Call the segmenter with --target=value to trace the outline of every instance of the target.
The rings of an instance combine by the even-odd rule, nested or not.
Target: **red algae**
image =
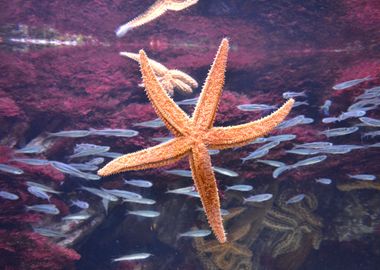
[[[75,269],[73,263],[75,261],[80,259],[80,255],[73,250],[58,246],[46,238],[30,231],[17,230],[0,230],[0,237],[1,241],[0,252],[0,264],[7,269],[19,269],[42,270],[46,270]]]

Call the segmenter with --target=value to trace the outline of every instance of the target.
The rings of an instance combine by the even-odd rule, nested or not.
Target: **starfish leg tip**
[[[108,175],[106,171],[106,169],[105,171],[103,167],[102,169],[101,169],[97,171],[97,175],[102,176],[100,177],[104,177]]]

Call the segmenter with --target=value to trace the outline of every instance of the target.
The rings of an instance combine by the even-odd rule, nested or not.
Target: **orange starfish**
[[[199,0],[157,0],[151,7],[143,13],[137,17],[121,26],[116,30],[116,36],[120,37],[124,36],[127,32],[133,28],[140,26],[149,22],[159,17],[169,10],[174,11],[179,11],[184,9],[197,3]]]
[[[210,70],[195,110],[191,118],[175,104],[158,81],[144,51],[140,49],[140,66],[147,95],[158,115],[163,121],[169,130],[174,134],[175,138],[162,144],[116,158],[97,172],[101,176],[105,176],[126,171],[161,167],[175,162],[188,155],[194,181],[209,223],[218,241],[222,243],[226,241],[220,210],[220,204],[216,182],[208,149],[224,149],[243,145],[257,138],[265,135],[275,128],[288,115],[295,100],[290,99],[280,108],[270,115],[259,120],[245,124],[227,127],[213,127],[216,111],[221,95],[224,82],[225,72],[229,47],[228,39],[223,39],[213,64]]]
[[[149,63],[163,88],[167,91],[170,96],[173,96],[174,92],[174,88],[185,94],[189,94],[192,93],[192,88],[197,88],[198,84],[196,80],[187,74],[179,70],[175,69],[169,69],[160,63],[149,58]],[[120,55],[125,56],[139,62],[139,54],[132,53],[128,52],[121,52]],[[144,87],[143,83],[138,85]]]

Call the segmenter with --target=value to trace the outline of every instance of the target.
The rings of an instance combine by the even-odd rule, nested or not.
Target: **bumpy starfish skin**
[[[156,112],[168,128],[176,137],[172,140],[144,150],[122,156],[112,161],[98,171],[98,175],[105,176],[126,171],[160,167],[177,161],[188,154],[193,178],[209,223],[218,241],[222,243],[226,241],[220,210],[220,202],[214,173],[212,169],[210,156],[207,149],[209,147],[220,149],[228,148],[244,144],[268,133],[288,115],[295,100],[291,99],[271,115],[260,120],[241,125],[229,127],[213,127],[216,111],[222,91],[229,47],[228,39],[223,39],[213,64],[210,70],[194,112],[191,118],[175,104],[160,84],[154,72],[144,51],[140,50],[140,62],[143,79],[147,95]]]
[[[116,32],[117,36],[121,37],[125,35],[127,31],[145,24],[159,17],[169,10],[174,11],[179,11],[184,9],[197,3],[199,0],[158,0],[143,13],[137,17],[123,25],[118,28]]]
[[[187,74],[179,70],[173,69],[169,69],[160,63],[149,58],[149,63],[162,86],[167,92],[171,97],[174,93],[175,88],[179,90],[183,93],[188,94],[192,93],[192,88],[197,88],[198,86],[197,81]],[[139,54],[132,53],[128,52],[121,52],[120,55],[125,56],[139,62]],[[145,87],[143,84],[141,86]]]

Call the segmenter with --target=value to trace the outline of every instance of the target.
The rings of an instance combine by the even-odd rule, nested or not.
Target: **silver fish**
[[[119,199],[116,196],[112,195],[109,193],[102,190],[101,190],[94,188],[86,187],[82,186],[81,189],[85,190],[97,196],[107,200],[110,201],[116,201]]]
[[[288,99],[298,97],[305,97],[307,96],[305,92],[306,91],[301,91],[303,92],[284,92],[282,95],[282,96],[284,99]]]
[[[363,147],[364,146],[352,145],[334,145],[332,146],[326,147],[325,149],[321,150],[321,153],[332,154],[345,154],[350,152],[355,149],[362,149]]]
[[[230,212],[226,209],[221,208],[220,210],[221,212],[221,216],[226,216],[230,214]],[[205,208],[199,207],[198,208],[197,206],[196,211],[200,211],[205,212],[204,209]]]
[[[178,239],[182,237],[193,237],[191,238],[205,237],[211,234],[211,231],[209,230],[192,230],[182,233],[180,233],[177,238]]]
[[[28,181],[26,182],[27,186],[32,187],[30,186],[38,187],[39,189],[49,193],[59,194],[62,192],[57,191],[52,188],[42,184],[30,181]]]
[[[361,174],[353,175],[347,174],[347,176],[353,179],[361,180],[366,181],[372,181],[376,179],[376,176],[375,175],[365,174]]]
[[[198,192],[196,191],[190,191],[192,192],[184,193],[182,194],[192,197],[200,198],[200,196]]]
[[[118,258],[112,259],[112,262],[126,261],[130,261],[137,260],[145,259],[151,256],[153,254],[147,253],[135,253],[137,254],[132,254],[123,256]]]
[[[380,136],[380,130],[376,130],[376,131],[367,132],[362,135],[362,137],[369,137],[373,138],[379,136]]]
[[[296,168],[301,166],[305,166],[312,165],[323,161],[328,157],[325,155],[319,155],[321,156],[317,156],[310,158],[299,161],[292,165],[292,168]]]
[[[284,151],[287,153],[301,155],[314,155],[320,153],[320,150],[314,149],[309,149],[305,148],[307,149],[301,148],[297,148],[293,149]]]
[[[258,162],[269,165],[275,167],[280,167],[286,165],[285,163],[279,161],[271,160],[263,160],[260,159],[256,161]]]
[[[15,159],[11,159],[14,161],[27,164],[30,165],[38,165],[36,166],[45,165],[49,165],[50,163],[50,161],[42,159],[25,158],[13,158]]]
[[[305,194],[300,194],[296,195],[292,197],[286,201],[286,204],[292,204],[297,203],[301,201],[305,198]]]
[[[365,81],[367,81],[373,79],[369,76],[367,76],[367,77],[359,79],[355,79],[353,80],[347,81],[337,84],[332,87],[335,90],[341,90],[349,88],[359,84]]]
[[[333,143],[329,142],[311,142],[309,143],[300,144],[296,144],[295,143],[294,148],[300,148],[317,149],[323,149],[327,147],[329,147],[333,145]]]
[[[243,158],[241,158],[242,162],[243,163],[248,160],[261,158],[262,157],[268,154],[269,152],[269,150],[267,149],[263,149],[263,150],[251,152],[249,155]]]
[[[165,192],[167,193],[183,194],[187,194],[187,193],[195,191],[195,187],[193,186],[187,186],[189,187],[180,188],[172,190],[169,190]]]
[[[167,137],[158,137],[150,139],[153,141],[156,141],[161,143],[166,142],[173,139],[175,137],[169,136]]]
[[[149,188],[153,186],[153,185],[150,181],[135,179],[128,180],[124,179],[124,183],[134,186],[146,188]]]
[[[335,117],[325,117],[327,118],[323,118],[322,121],[322,122],[326,124],[338,122],[339,120],[339,118]]]
[[[38,205],[26,206],[27,211],[32,211],[39,212],[47,214],[56,215],[60,213],[59,209],[53,204],[36,204]]]
[[[43,199],[50,200],[51,195],[50,197],[44,190],[43,190],[38,187],[34,186],[30,186],[27,188],[28,192],[37,197]]]
[[[355,98],[355,102],[356,100],[371,99],[375,99],[379,97],[380,97],[380,91],[376,91],[378,92],[366,92],[363,94]]]
[[[366,146],[368,147],[380,147],[380,143],[375,143],[373,144]]]
[[[36,154],[41,153],[46,149],[43,146],[39,145],[29,145],[31,146],[26,146],[20,149],[15,150],[15,153],[32,154]]]
[[[99,180],[101,177],[97,175],[83,172],[67,164],[56,161],[52,161],[50,164],[55,168],[60,171],[67,174],[80,178],[82,178],[90,180]]]
[[[339,117],[338,116],[339,121],[341,121],[351,118],[356,118],[364,116],[366,113],[366,111],[360,110],[354,110],[350,111],[341,113]]]
[[[325,185],[330,185],[332,182],[332,180],[328,178],[319,178],[314,180],[317,181],[315,182]]]
[[[260,152],[264,150],[269,150],[279,145],[280,143],[280,141],[275,140],[273,141],[272,141],[262,146],[255,150],[258,152]]]
[[[157,217],[161,214],[160,213],[156,211],[146,210],[138,210],[136,211],[128,211],[127,214],[129,214],[139,216],[152,218]]]
[[[254,188],[250,185],[234,185],[232,186],[227,186],[227,187],[225,191],[231,190],[238,191],[250,191]]]
[[[64,220],[76,220],[74,221],[86,220],[92,216],[86,212],[78,212],[80,213],[71,214],[66,216],[61,219]]]
[[[320,134],[322,134],[326,136],[327,137],[343,136],[346,135],[351,134],[357,131],[360,128],[353,126],[355,127],[344,127],[340,128],[330,129],[320,132]]]
[[[0,197],[4,199],[11,200],[18,200],[19,198],[19,196],[13,193],[12,193],[5,191],[0,191]]]
[[[367,89],[366,88],[365,93],[379,93],[380,91],[380,86],[376,86],[369,89]]]
[[[74,149],[74,154],[70,156],[70,158],[85,157],[83,156],[98,155],[99,153],[103,153],[106,152],[110,150],[110,147],[108,146],[102,146],[91,144],[78,144]]]
[[[351,105],[347,110],[349,111],[356,110],[360,110],[367,111],[377,109],[377,108],[379,105],[380,99],[376,99],[378,100],[362,100]]]
[[[84,201],[78,200],[71,200],[72,205],[74,205],[82,209],[88,209],[89,207],[89,203]]]
[[[85,164],[92,165],[99,165],[103,163],[104,162],[104,158],[100,157],[95,157],[97,158],[94,158],[89,161],[85,162]]]
[[[141,200],[142,196],[141,195],[137,193],[124,190],[112,189],[107,189],[101,188],[101,190],[117,197],[125,199],[132,198],[140,198]]]
[[[156,118],[156,119],[148,121],[137,123],[133,124],[133,126],[137,126],[151,128],[159,128],[165,126],[164,122],[159,118]]]
[[[63,163],[61,162],[55,161],[51,161],[51,165],[58,170],[64,173],[70,174],[76,176],[81,174],[82,172],[79,170],[68,164]]]
[[[67,164],[67,165],[71,166],[76,169],[83,171],[94,171],[98,170],[98,166],[88,164],[84,163],[71,163]]]
[[[187,99],[175,102],[179,105],[196,105],[198,101],[199,97],[195,97],[197,98]]]
[[[115,152],[101,152],[103,153],[98,153],[95,155],[105,157],[112,158],[114,159],[119,157],[123,155],[123,154]]]
[[[272,199],[273,195],[268,193],[264,193],[264,194],[253,195],[247,198],[244,198],[244,199],[243,203],[252,202],[262,202]]]
[[[250,112],[254,111],[258,111],[269,110],[276,109],[277,107],[277,106],[262,104],[240,104],[242,105],[238,105],[237,108],[242,111],[250,111]]]
[[[380,127],[380,120],[368,117],[362,117],[358,119],[363,123],[368,126],[379,127]]]
[[[190,170],[172,169],[174,170],[165,170],[166,173],[175,175],[185,177],[192,177],[192,174]]]
[[[259,144],[267,142],[267,138],[261,137],[259,138],[258,138],[248,144]]]
[[[213,166],[212,169],[216,172],[220,174],[221,174],[231,177],[237,177],[238,175],[239,174],[231,170],[215,166]]]
[[[124,137],[133,137],[138,135],[139,133],[138,131],[127,129],[103,129],[99,130],[90,128],[90,134],[93,135],[107,136]]]
[[[213,149],[209,149],[208,151],[209,155],[216,155],[220,153],[220,150]]]
[[[33,227],[33,231],[43,236],[55,238],[62,238],[67,236],[63,233],[59,231],[52,230],[44,228],[41,228]]]
[[[84,137],[90,135],[90,131],[86,130],[72,130],[70,131],[62,131],[54,133],[49,133],[48,132],[49,136],[60,137],[64,137],[75,138]]]
[[[329,111],[330,107],[332,104],[331,100],[326,100],[322,106],[321,105],[320,109],[324,115],[327,115],[325,116],[329,115]]]
[[[274,170],[272,174],[273,178],[275,178],[275,179],[279,177],[282,173],[288,170],[292,169],[292,167],[290,166],[285,165],[285,166],[278,167],[278,168]]]
[[[156,201],[151,199],[145,198],[136,198],[130,197],[132,198],[124,198],[123,201],[125,202],[129,202],[141,204],[152,205],[156,203]]]
[[[283,129],[295,126],[300,124],[304,121],[305,117],[304,115],[299,115],[295,117],[288,120],[286,120],[280,123],[276,128],[279,129]]]
[[[314,122],[314,119],[312,118],[306,117],[302,119],[299,124],[310,124]]]
[[[7,172],[5,173],[10,173],[15,175],[19,175],[24,173],[24,171],[23,170],[13,166],[4,164],[0,164],[0,171]]]
[[[267,138],[266,137],[267,141],[278,141],[280,142],[285,141],[289,141],[295,139],[297,136],[293,134],[281,134],[283,135],[279,135],[271,136]]]
[[[308,106],[309,106],[309,103],[306,101],[297,101],[293,104],[292,108],[295,108],[303,105]]]

